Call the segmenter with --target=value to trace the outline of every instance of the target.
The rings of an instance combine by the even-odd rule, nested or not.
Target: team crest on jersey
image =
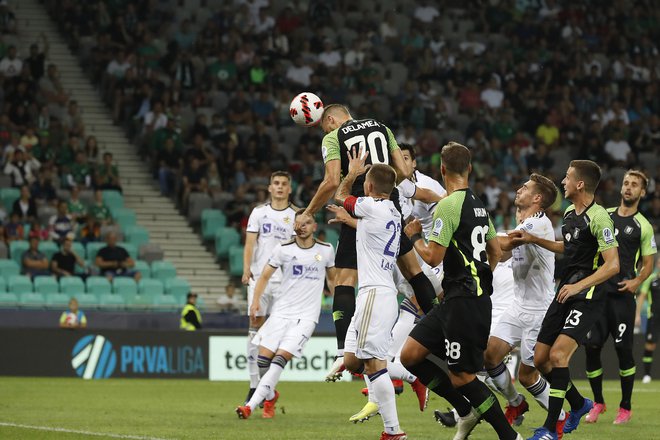
[[[607,228],[604,228],[602,233],[603,237],[603,241],[604,240],[606,244],[610,244],[614,242],[615,241],[615,237],[611,229]]]
[[[317,254],[314,256],[315,260],[320,262],[322,260],[322,256],[319,254]]]
[[[575,230],[572,235],[573,240],[574,239],[578,239],[580,234],[580,232],[579,228],[575,228]]]
[[[283,221],[285,224],[289,224],[291,220],[290,217],[286,216],[288,217],[284,217],[283,220]]]
[[[572,238],[570,233],[566,233],[565,238],[566,241],[569,242],[570,242]]]
[[[634,230],[632,226],[626,226],[626,228],[624,230],[625,234],[629,235],[632,234],[633,230]]]
[[[432,234],[434,236],[439,236],[441,231],[443,227],[443,223],[442,219],[439,218],[435,220],[433,225]]]

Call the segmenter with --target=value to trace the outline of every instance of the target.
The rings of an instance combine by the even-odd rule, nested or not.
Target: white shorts
[[[256,316],[267,316],[271,312],[274,294],[280,286],[280,281],[275,281],[271,280],[267,285],[265,290],[260,299],[260,309]],[[250,315],[249,311],[253,301],[255,286],[256,288],[256,281],[251,278],[247,287],[247,293],[248,309],[247,314]]]
[[[518,307],[513,306],[504,311],[498,323],[491,332],[491,336],[494,336],[506,342],[512,346],[520,346],[521,356],[521,362],[528,366],[534,367],[534,350],[537,340],[538,335],[545,313],[543,312],[527,312]]]
[[[499,307],[497,308],[493,307],[492,309],[491,316],[491,321],[490,334],[492,334],[494,330],[504,313],[505,311],[506,313],[507,308],[503,308]]]
[[[360,290],[356,299],[356,311],[350,323],[345,341],[345,352],[353,353],[359,359],[365,360],[373,358],[385,360],[392,344],[392,330],[398,318],[399,309],[395,291],[380,287],[367,290]]]
[[[297,357],[301,357],[303,348],[312,335],[316,326],[316,322],[309,320],[279,317],[277,316],[271,316],[259,330],[252,340],[253,344],[264,347],[274,353],[279,349],[283,350]]]

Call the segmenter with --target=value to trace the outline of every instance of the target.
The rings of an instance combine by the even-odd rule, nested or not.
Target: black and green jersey
[[[470,188],[455,191],[437,204],[433,218],[432,229],[428,240],[447,248],[443,262],[444,272],[444,278],[442,284],[446,299],[463,296],[468,297],[492,294],[492,273],[487,259],[486,242],[496,237],[496,232],[484,204]]]
[[[660,307],[660,272],[657,268],[641,285],[639,291],[646,294],[647,307],[647,317],[651,317],[660,314],[656,312]],[[655,294],[656,303],[652,302]]]
[[[576,213],[574,205],[569,206],[565,212],[562,227],[562,234],[564,238],[564,256],[566,260],[566,268],[561,284],[573,284],[585,278],[595,272],[602,263],[601,253],[618,245],[614,232],[613,222],[606,210],[601,206],[593,202],[590,206],[580,214]],[[595,290],[595,286],[579,296],[585,299],[592,299]]]
[[[369,153],[365,164],[375,164],[380,163],[392,165],[391,152],[399,148],[392,132],[387,126],[373,119],[363,119],[361,120],[349,120],[337,129],[324,136],[322,143],[322,154],[324,163],[334,160],[341,160],[341,178],[347,175],[349,162],[347,154],[355,147],[356,154],[362,148]],[[363,196],[363,189],[364,175],[357,178],[353,186],[352,196]]]
[[[630,216],[621,216],[618,212],[618,208],[609,208],[607,210],[614,224],[614,233],[619,245],[618,251],[619,255],[620,272],[616,275],[607,281],[607,291],[614,294],[618,293],[618,283],[624,280],[634,279],[637,275],[637,267],[640,256],[654,255],[657,252],[653,228],[646,218],[638,212]]]

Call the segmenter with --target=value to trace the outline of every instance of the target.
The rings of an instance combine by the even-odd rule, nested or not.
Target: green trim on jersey
[[[325,135],[322,141],[322,155],[324,163],[334,160],[340,160],[340,149],[338,137],[338,129],[336,129],[331,132]]]
[[[401,149],[400,148],[393,133],[390,128],[386,126],[385,128],[386,128],[388,139],[388,147],[390,152],[397,150]]]
[[[614,234],[614,227],[613,222],[607,211],[601,206],[595,203],[594,203],[587,209],[586,214],[589,218],[590,222],[589,224],[592,235],[597,239],[598,245],[598,252],[594,261],[594,269],[597,269],[598,265],[598,255],[607,250],[618,247],[618,243]]]
[[[644,256],[653,255],[657,253],[657,246],[655,240],[653,228],[649,221],[638,211],[633,217],[639,222],[641,229],[641,255]]]
[[[432,229],[428,239],[444,247],[448,247],[452,240],[454,232],[456,231],[460,223],[462,207],[466,196],[466,191],[454,191],[453,193],[439,201],[435,209],[433,217]]]

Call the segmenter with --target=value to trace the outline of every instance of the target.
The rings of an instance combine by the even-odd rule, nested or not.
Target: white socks
[[[276,355],[273,359],[267,373],[260,379],[253,395],[247,405],[252,411],[264,400],[272,400],[275,395],[275,388],[279,380],[287,361],[281,355]]]
[[[387,369],[383,369],[370,375],[371,387],[379,406],[379,411],[383,420],[384,426],[384,431],[389,434],[395,434],[400,432],[398,417],[396,407],[394,388],[390,378]]]
[[[550,387],[546,380],[543,376],[539,375],[539,378],[536,383],[526,388],[534,397],[541,407],[547,411],[549,403],[549,395]],[[566,415],[564,410],[562,408],[559,418],[560,421],[565,419]]]
[[[399,317],[392,330],[392,343],[390,347],[390,351],[388,353],[388,358],[399,358],[401,350],[408,336],[415,325],[416,316],[409,311],[401,309],[400,308]]]
[[[252,341],[258,330],[250,327],[248,335],[247,348],[247,360],[250,383],[250,388],[252,389],[256,388],[259,383],[260,374],[257,362],[258,354],[259,349],[257,345],[253,344]]]
[[[409,372],[400,362],[401,361],[395,360],[397,361],[387,361],[387,368],[390,378],[396,380],[402,380],[408,383],[413,383],[417,379],[416,376]]]
[[[499,365],[492,369],[487,370],[488,374],[495,384],[499,392],[506,398],[508,402],[514,406],[519,405],[521,398],[514,386],[508,369],[502,362]]]

